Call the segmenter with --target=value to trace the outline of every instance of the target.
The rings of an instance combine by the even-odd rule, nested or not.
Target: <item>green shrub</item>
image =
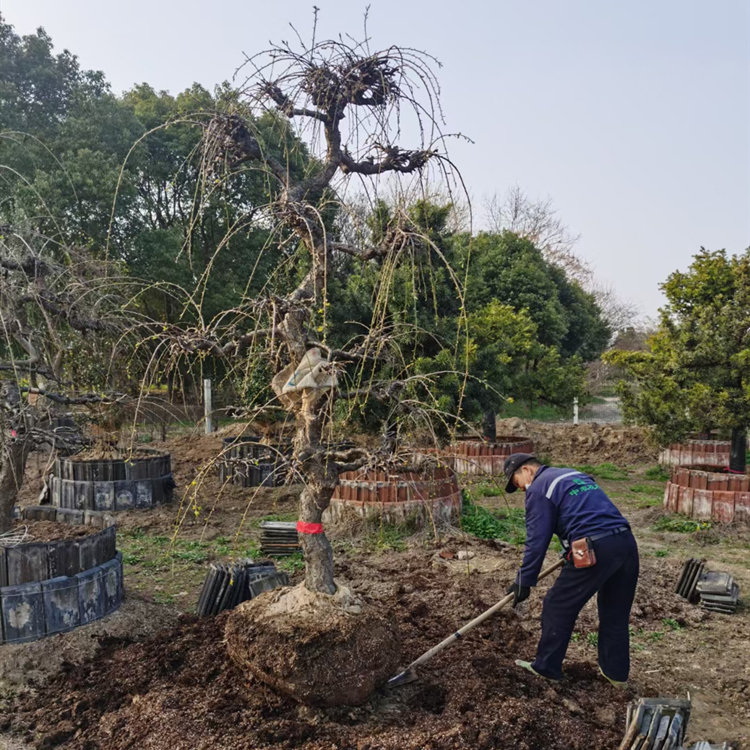
[[[628,474],[627,470],[619,467],[611,463],[604,463],[597,465],[587,465],[572,467],[597,479],[620,481],[628,478]]]
[[[669,472],[661,465],[657,465],[646,470],[644,475],[646,479],[650,480],[659,481],[667,481],[671,476]]]
[[[523,544],[526,538],[525,519],[525,513],[523,509],[508,509],[504,511],[492,511],[474,503],[470,497],[466,496],[461,517],[461,527],[465,532],[483,539],[500,539],[515,544]]]
[[[659,518],[653,526],[654,530],[681,533],[694,533],[699,531],[713,528],[711,522],[701,522],[679,515],[671,515]]]
[[[664,488],[663,486],[647,484],[635,484],[628,489],[632,492],[645,495],[663,497],[664,493]]]

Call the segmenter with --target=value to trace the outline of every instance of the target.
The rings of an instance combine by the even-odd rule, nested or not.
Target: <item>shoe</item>
[[[558,681],[540,674],[533,667],[531,662],[520,660],[515,660],[515,664],[520,667],[527,670],[534,675],[543,679],[553,681]]]
[[[628,682],[617,681],[610,678],[604,673],[601,667],[599,667],[600,674],[613,686],[619,689],[627,689],[628,685]]]

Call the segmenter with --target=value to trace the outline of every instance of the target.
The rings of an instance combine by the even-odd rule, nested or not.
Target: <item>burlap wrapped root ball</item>
[[[276,690],[312,706],[355,706],[363,703],[398,670],[400,659],[400,641],[397,629],[393,623],[355,599],[347,589],[340,586],[334,596],[311,592],[301,583],[299,586],[271,591],[242,604],[229,615],[225,632],[228,652],[233,661]]]

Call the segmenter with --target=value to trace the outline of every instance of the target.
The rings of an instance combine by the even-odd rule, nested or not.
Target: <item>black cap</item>
[[[532,460],[536,460],[536,457],[530,454],[522,453],[513,453],[505,460],[504,467],[504,472],[507,480],[506,492],[510,493],[514,492],[518,489],[513,482],[512,478],[514,473],[522,466],[526,463]]]

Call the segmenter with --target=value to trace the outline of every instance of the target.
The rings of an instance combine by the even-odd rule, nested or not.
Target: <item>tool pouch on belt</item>
[[[596,564],[596,556],[590,538],[583,538],[572,542],[571,549],[571,557],[575,568],[585,568],[590,567]]]

